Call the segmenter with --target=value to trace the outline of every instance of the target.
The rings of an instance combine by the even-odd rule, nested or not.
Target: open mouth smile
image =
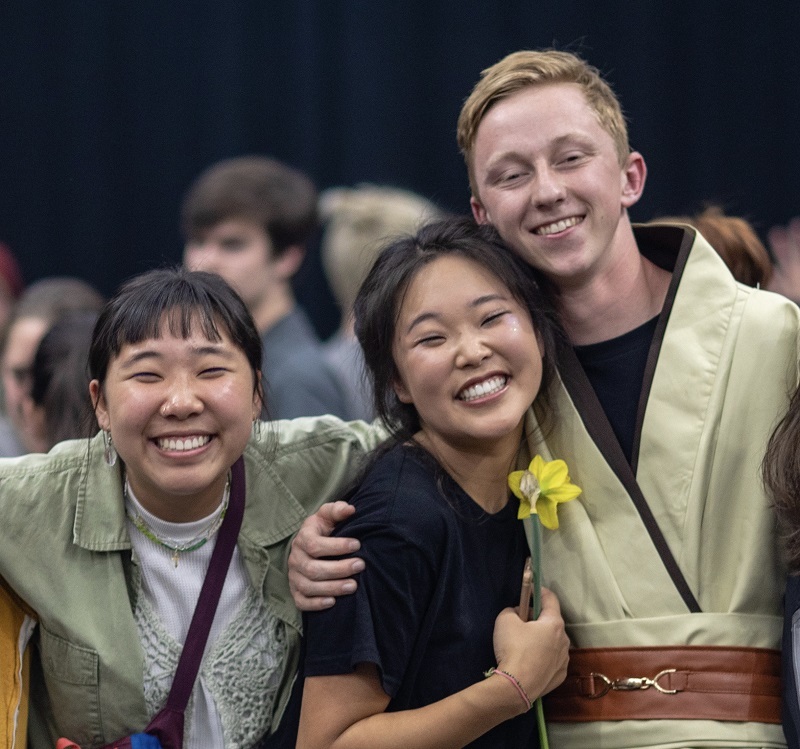
[[[457,399],[466,402],[472,401],[501,391],[506,385],[508,381],[508,376],[498,375],[465,388],[457,394]]]
[[[182,452],[197,449],[204,446],[209,443],[212,439],[210,435],[204,435],[200,436],[189,436],[182,438],[160,438],[155,441],[161,450],[175,452]]]
[[[558,233],[577,225],[583,221],[583,217],[579,216],[574,216],[563,219],[537,227],[533,231],[533,233],[540,236],[546,236]]]

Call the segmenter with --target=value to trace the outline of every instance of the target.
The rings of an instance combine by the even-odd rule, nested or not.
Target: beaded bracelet
[[[518,679],[510,673],[496,668],[491,668],[483,675],[487,678],[494,674],[500,675],[507,679],[513,685],[524,702],[526,706],[526,710],[530,710],[534,706],[535,702],[530,699]]]

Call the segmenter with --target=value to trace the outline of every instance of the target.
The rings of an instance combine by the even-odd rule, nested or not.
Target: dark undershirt
[[[658,315],[644,324],[618,337],[597,343],[574,347],[575,352],[593,388],[629,463],[631,459],[635,432],[638,406],[648,354],[658,320]]]

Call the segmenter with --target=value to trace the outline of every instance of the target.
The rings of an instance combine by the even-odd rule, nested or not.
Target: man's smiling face
[[[471,200],[476,221],[493,224],[504,239],[520,256],[562,288],[587,282],[613,264],[621,230],[620,225],[626,209],[637,201],[643,189],[645,173],[643,158],[634,151],[621,166],[612,137],[603,129],[577,84],[557,83],[528,87],[496,103],[483,118],[476,133],[472,165],[477,193]]]

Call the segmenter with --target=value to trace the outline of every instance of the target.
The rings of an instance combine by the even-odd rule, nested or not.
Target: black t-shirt
[[[433,703],[483,679],[485,671],[496,663],[491,640],[496,617],[504,607],[518,605],[523,566],[529,553],[522,523],[518,520],[516,499],[495,515],[488,515],[418,447],[396,446],[378,460],[352,500],[357,513],[335,530],[337,534],[361,539],[360,555],[367,561],[356,594],[339,598],[332,609],[306,615],[305,676],[350,673],[359,662],[376,664],[384,691],[391,697],[387,711],[411,709]],[[538,747],[534,710],[492,729],[469,747]]]
[[[649,351],[658,319],[655,317],[646,323],[616,338],[598,343],[574,347],[575,352],[595,392],[627,459],[631,461],[633,441],[635,434],[638,405]]]

